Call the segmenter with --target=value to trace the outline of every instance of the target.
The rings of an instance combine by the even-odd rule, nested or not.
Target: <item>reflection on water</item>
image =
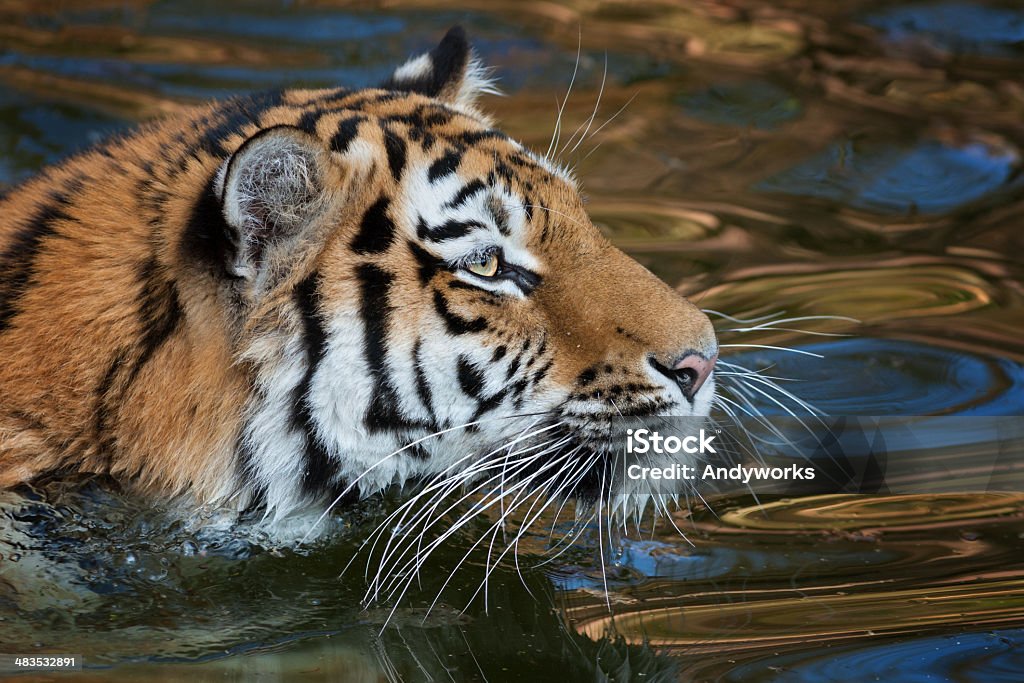
[[[796,682],[816,682],[834,680],[895,680],[926,683],[984,680],[989,683],[1009,683],[1019,680],[1020,673],[1024,668],[1024,650],[1018,645],[1024,638],[1020,629],[1008,629],[904,640],[880,646],[856,648],[831,648],[827,658],[800,656],[770,658],[757,664],[738,667],[721,680],[730,681],[782,680]]]
[[[715,123],[766,129],[772,129],[798,116],[800,112],[800,102],[784,89],[764,81],[751,81],[731,84],[719,84],[691,93],[680,96],[679,100],[688,115]]]
[[[903,3],[718,0],[700,3],[529,3],[495,0],[468,11],[444,0],[384,3],[370,12],[351,2],[85,0],[66,4],[15,0],[0,7],[0,190],[98,137],[203,98],[288,84],[361,86],[377,82],[407,54],[429,48],[450,24],[463,23],[509,96],[484,102],[512,135],[547,149],[556,109],[580,51],[580,67],[567,110],[567,135],[592,115],[607,55],[608,81],[589,137],[562,157],[583,180],[594,220],[613,240],[705,308],[743,319],[846,316],[769,326],[714,317],[731,362],[791,380],[785,387],[829,414],[1017,415],[1024,413],[1024,232],[1020,231],[1024,14],[998,2]],[[442,550],[409,603],[361,611],[362,569],[338,575],[391,500],[346,512],[336,533],[313,549],[272,548],[237,533],[199,532],[98,482],[75,490],[57,483],[0,496],[0,650],[81,652],[93,666],[79,680],[278,677],[317,680],[597,680],[677,680],[1019,680],[1024,639],[1024,498],[1010,493],[748,500],[729,496],[683,510],[672,519],[692,545],[669,524],[599,542],[600,529],[583,529],[577,547],[536,567],[549,540],[543,533],[523,540],[522,567],[502,566],[492,575],[488,600],[461,611],[487,571],[486,559],[472,554],[432,611],[425,610],[479,531],[467,529]],[[754,396],[765,413],[784,408]]]
[[[820,360],[781,351],[762,350],[737,354],[735,361],[753,369],[770,369],[770,375],[797,379],[798,383],[792,390],[805,400],[829,415],[941,414],[946,415],[1019,415],[1024,399],[1024,366],[1001,358],[978,356],[963,352],[913,342],[860,337],[851,339],[801,345],[794,348],[821,355]],[[758,404],[764,414],[781,414],[783,409],[764,399]]]
[[[1024,40],[1024,13],[1018,9],[988,6],[963,2],[941,2],[919,5],[890,7],[865,18],[865,24],[883,29],[888,40],[895,42],[913,40],[925,42],[939,49],[960,53],[974,53],[1012,58],[1021,56],[1021,45]]]
[[[978,143],[955,147],[927,139],[908,150],[901,149],[898,143],[872,145],[845,141],[832,146],[811,160],[767,179],[758,185],[760,190],[823,197],[855,208],[887,213],[945,213],[983,197],[990,192],[1005,188],[1020,160],[1015,151],[992,150]]]

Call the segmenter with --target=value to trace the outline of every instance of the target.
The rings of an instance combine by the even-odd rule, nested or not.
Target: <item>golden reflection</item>
[[[956,628],[989,629],[1016,625],[1024,607],[1024,570],[1013,564],[1024,519],[1024,494],[979,493],[893,496],[820,496],[732,506],[726,501],[711,502],[718,515],[698,510],[675,520],[679,527],[696,539],[696,549],[681,552],[697,569],[716,557],[735,557],[736,567],[727,575],[702,577],[698,570],[687,580],[652,578],[640,586],[620,590],[623,597],[610,615],[599,597],[583,591],[570,591],[565,600],[567,619],[575,630],[595,639],[613,634],[636,644],[647,642],[679,655],[702,679],[731,670],[737,662],[781,653],[815,651],[828,643],[854,643],[901,635],[947,632]],[[653,532],[651,539],[668,539],[674,531]]]
[[[828,531],[854,529],[869,533],[872,529],[897,526],[902,530],[913,528],[927,529],[931,525],[939,525],[948,520],[958,521],[993,518],[1009,515],[1024,515],[1024,494],[979,492],[967,494],[902,495],[881,497],[857,495],[848,496],[836,495],[806,497],[798,500],[783,500],[729,510],[720,516],[720,524],[748,529],[773,530]]]
[[[64,138],[63,126],[100,112],[124,126],[215,96],[297,82],[313,87],[350,69],[372,71],[365,59],[400,60],[416,39],[436,39],[434,21],[476,23],[511,95],[482,103],[509,133],[542,151],[547,147],[579,46],[584,72],[566,105],[561,161],[575,170],[589,196],[588,211],[601,231],[702,307],[737,316],[840,316],[857,319],[803,321],[802,332],[767,329],[739,332],[743,325],[717,318],[722,341],[787,347],[849,339],[812,333],[915,342],[914,349],[948,352],[926,378],[911,357],[824,359],[796,377],[843,393],[840,405],[867,412],[897,386],[849,397],[850,387],[881,367],[912,366],[886,376],[919,381],[901,404],[928,414],[978,405],[972,392],[1004,398],[998,410],[1020,414],[1020,364],[1024,362],[1024,282],[1020,176],[1024,105],[1019,56],[952,50],[919,37],[894,40],[862,19],[885,4],[865,0],[829,4],[814,0],[650,0],[640,3],[606,0],[317,0],[301,3],[207,5],[210,33],[146,26],[164,4],[148,0],[0,0],[1,150],[14,167],[0,188],[88,140]],[[578,551],[525,575],[528,582],[565,578],[557,590],[570,629],[596,641],[612,633],[677,655],[684,679],[713,680],[778,653],[826,653],[831,644],[872,644],[890,637],[1021,626],[1024,621],[1024,495],[991,493],[822,497],[762,501],[725,497],[676,514],[672,520],[694,543],[690,547],[665,520],[631,545],[610,550],[589,537]],[[149,614],[152,622],[119,626],[135,615],[102,612],[91,626],[82,610],[36,611],[7,630],[32,643],[42,621],[64,634],[63,619],[80,620],[83,649],[111,632],[141,654],[204,657],[276,632],[284,640],[263,649],[258,672],[285,680],[299,672],[380,680],[371,634],[348,645],[311,635],[324,669],[317,673],[285,641],[358,624],[377,632],[388,610],[359,613],[357,593],[338,592],[337,570],[351,558],[346,548],[333,559],[259,556],[236,564],[252,574],[242,585],[217,576],[217,559],[187,556],[176,549],[167,553],[199,587],[182,589],[183,602]],[[515,613],[535,627],[538,596],[519,594],[511,568],[493,586],[508,604],[474,621],[446,606],[426,621],[418,607],[397,614],[402,646],[432,629],[472,636],[502,640]],[[235,32],[228,21],[233,11],[265,21],[342,12],[346,28],[368,16],[398,20],[400,28],[384,48],[376,36],[311,46],[298,35]],[[914,479],[916,491],[954,479],[967,491],[998,483],[981,450],[953,473],[940,468],[948,454],[932,453],[935,469]],[[39,568],[8,554],[0,568],[8,594],[19,571],[38,583]],[[231,657],[204,664],[217,674],[254,674],[249,657]],[[544,558],[552,539],[540,533],[519,540],[524,558]],[[976,356],[980,389],[956,373],[962,354]],[[905,176],[953,159],[947,171],[902,184]],[[579,145],[568,136],[596,110],[595,122]],[[296,575],[322,592],[315,605],[296,586]],[[936,405],[938,390],[958,395],[954,408]],[[601,93],[601,54],[609,52],[609,80]],[[191,663],[165,668],[168,679],[198,667]],[[954,202],[943,196],[972,184],[978,189]],[[242,618],[217,602],[226,595],[232,607],[248,604]],[[63,598],[51,587],[23,599]],[[91,602],[109,585],[80,589]],[[539,591],[543,615],[562,628]],[[268,598],[252,590],[266,576]],[[132,666],[120,670],[125,680],[140,674]],[[253,635],[256,614],[266,630]],[[533,61],[519,58],[539,44]],[[769,192],[765,182],[789,178]],[[336,612],[319,613],[333,599]]]

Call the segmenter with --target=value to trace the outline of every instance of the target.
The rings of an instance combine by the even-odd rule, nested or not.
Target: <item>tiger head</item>
[[[223,291],[236,312],[239,356],[253,366],[256,379],[243,430],[241,474],[274,510],[282,511],[347,490],[363,494],[444,471],[466,470],[488,454],[509,452],[526,443],[565,470],[598,462],[610,419],[619,415],[708,415],[712,404],[717,341],[708,317],[601,235],[589,218],[575,180],[564,169],[497,130],[474,105],[475,96],[492,88],[458,27],[431,52],[408,61],[379,89],[320,94],[298,119],[269,126],[248,137],[221,166],[209,189],[223,216],[228,242]]]

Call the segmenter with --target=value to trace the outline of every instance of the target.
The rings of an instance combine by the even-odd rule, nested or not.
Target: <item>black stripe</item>
[[[536,164],[535,164],[520,154],[516,153],[506,157],[507,161],[517,166],[524,168],[536,168]]]
[[[460,389],[468,396],[476,400],[478,404],[471,421],[475,421],[484,414],[493,410],[499,406],[509,393],[510,387],[504,387],[490,396],[484,396],[485,377],[482,371],[467,358],[461,355],[457,358],[457,373]]]
[[[336,87],[323,94],[315,96],[314,98],[307,101],[307,104],[312,104],[319,101],[325,105],[332,106],[338,103],[337,101],[351,94],[352,91],[346,87]]]
[[[509,216],[508,210],[500,201],[497,197],[492,196],[486,203],[486,207],[494,220],[499,232],[506,236],[510,235]]]
[[[541,242],[546,244],[553,235],[550,232],[552,220],[552,215],[551,213],[542,201],[538,206],[542,211],[543,227],[541,237]]]
[[[447,287],[450,289],[457,289],[471,291],[475,293],[483,293],[490,294],[476,285],[471,284],[455,279],[457,280],[452,280],[447,283]]]
[[[423,119],[423,126],[431,128],[446,124],[452,120],[453,112],[443,106],[430,104],[429,107],[434,111]]]
[[[428,227],[425,222],[421,221],[417,228],[417,236],[421,239],[428,239],[435,242],[439,242],[461,238],[468,234],[473,230],[487,228],[483,224],[477,221],[466,221],[448,220],[443,225],[432,227]]]
[[[434,276],[441,268],[445,264],[443,260],[428,252],[414,242],[409,241],[408,244],[409,249],[417,263],[417,270],[419,282],[423,287],[427,286]]]
[[[538,345],[537,352],[538,355],[543,355],[547,348],[547,335],[543,335],[540,344]]]
[[[406,163],[406,142],[389,128],[384,128],[384,143],[389,165],[392,175],[396,182],[399,182]]]
[[[510,362],[506,372],[506,379],[511,379],[519,371],[521,363],[521,355],[516,357]]]
[[[456,315],[449,309],[446,300],[440,291],[435,289],[433,298],[435,310],[445,323],[447,330],[451,333],[457,335],[480,332],[488,328],[487,320],[481,316],[471,320],[467,320]]]
[[[492,411],[500,405],[510,393],[512,387],[506,386],[491,396],[480,400],[477,409],[474,414],[471,421],[475,421],[488,412]]]
[[[338,124],[337,131],[331,139],[330,146],[333,151],[344,154],[352,140],[357,136],[359,124],[365,119],[361,116],[354,116],[343,120]]]
[[[107,434],[108,428],[117,415],[117,410],[111,410],[109,398],[112,392],[117,376],[125,366],[128,352],[122,349],[111,363],[107,370],[94,391],[95,400],[94,405],[94,411],[95,417],[93,426],[95,440],[100,446],[101,451],[106,451],[107,460],[112,459],[113,441]]]
[[[382,432],[417,426],[410,423],[400,412],[398,395],[392,384],[387,366],[388,333],[393,309],[389,302],[389,292],[394,280],[393,275],[373,264],[367,263],[356,267],[356,275],[360,285],[360,314],[364,327],[364,355],[370,375],[375,381],[372,394],[365,418],[365,425],[373,432]]]
[[[155,258],[151,258],[139,266],[137,274],[141,282],[138,315],[142,336],[137,345],[141,350],[129,364],[130,349],[121,349],[108,367],[93,393],[95,397],[94,408],[95,416],[93,426],[95,439],[110,462],[117,442],[111,430],[133,384],[142,370],[155,354],[179,328],[184,316],[175,282],[163,276],[161,268]],[[124,380],[119,382],[119,376],[126,374]]]
[[[392,101],[402,98],[406,98],[408,94],[401,92],[393,91],[368,90],[364,89],[359,91],[354,92],[341,100],[338,104],[339,107],[350,110],[361,109],[371,105]]]
[[[464,356],[460,355],[457,360],[457,376],[461,390],[467,395],[475,399],[479,399],[482,395],[485,378],[482,372]]]
[[[317,124],[325,112],[320,108],[316,108],[306,112],[302,115],[296,124],[296,127],[303,131],[312,135],[316,135]]]
[[[179,246],[180,258],[187,263],[198,263],[219,276],[231,277],[225,266],[235,259],[237,247],[229,235],[233,234],[222,213],[220,202],[214,191],[214,178],[211,177],[195,202],[185,227]]]
[[[495,138],[507,139],[507,135],[497,130],[489,129],[481,131],[472,131],[461,134],[458,139],[467,146],[475,144],[483,140]]]
[[[529,384],[526,378],[522,378],[510,386],[510,393],[513,397],[514,403],[514,408],[517,410],[521,408],[525,399],[526,390],[529,388]]]
[[[310,398],[311,384],[327,349],[327,337],[318,310],[319,295],[318,290],[319,273],[315,271],[296,286],[293,298],[303,320],[303,341],[306,352],[306,370],[302,379],[293,391],[293,412],[291,417],[292,427],[303,433],[305,444],[303,455],[304,464],[301,484],[303,492],[314,497],[322,496],[332,485],[337,477],[337,468],[322,442],[317,436]]]
[[[284,91],[270,91],[232,99],[225,103],[224,108],[218,113],[219,119],[216,124],[209,127],[199,141],[200,148],[215,156],[225,157],[229,150],[223,146],[225,139],[241,131],[248,124],[258,124],[261,116],[267,111],[284,103]]]
[[[515,358],[510,363],[507,372],[507,378],[510,379],[517,373],[518,373],[522,365],[523,358],[528,354],[531,345],[531,341],[528,337],[523,343]]]
[[[477,179],[462,187],[460,190],[453,198],[444,205],[444,208],[456,208],[464,204],[471,197],[485,189],[484,183],[481,180]]]
[[[235,448],[236,458],[236,469],[240,478],[247,484],[251,491],[251,498],[247,506],[240,514],[243,519],[265,507],[267,500],[267,493],[266,486],[259,481],[256,459],[251,443],[245,436],[251,430],[247,423],[238,435]]]
[[[547,363],[540,367],[533,375],[531,379],[533,384],[538,384],[548,373],[553,365],[554,361],[552,360],[548,360]]]
[[[391,201],[386,197],[382,196],[364,214],[359,231],[353,240],[352,247],[355,252],[362,255],[377,254],[384,252],[391,246],[395,236],[395,225],[387,213]]]
[[[495,172],[508,183],[512,184],[515,173],[513,169],[502,161],[498,160],[495,164]]]
[[[129,374],[123,393],[127,392],[139,373],[152,357],[178,329],[184,317],[175,280],[166,277],[155,257],[151,258],[139,267],[137,275],[142,284],[139,305],[140,326],[144,333],[140,343],[141,351],[135,360]]]
[[[432,392],[421,361],[421,355],[422,339],[417,337],[413,349],[412,356],[415,378],[417,394],[420,400],[430,417],[431,422],[436,422],[436,417],[433,409],[432,400]]]
[[[38,208],[35,214],[13,236],[8,247],[0,257],[0,273],[3,277],[0,281],[0,332],[6,329],[18,311],[17,304],[35,273],[35,260],[41,249],[45,239],[56,234],[56,221],[71,220],[65,210],[71,202],[66,194],[54,193],[48,199],[48,203]]]
[[[533,218],[534,205],[531,196],[525,196],[523,206],[527,221],[528,222],[532,222]]]
[[[461,161],[463,153],[463,149],[455,149],[448,152],[443,156],[431,164],[428,171],[428,180],[432,183],[441,178],[455,173]]]

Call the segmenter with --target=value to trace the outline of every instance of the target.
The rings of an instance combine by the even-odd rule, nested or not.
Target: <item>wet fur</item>
[[[300,507],[332,499],[388,456],[392,461],[361,481],[361,494],[441,470],[458,454],[513,438],[531,423],[516,416],[546,412],[583,430],[586,420],[619,412],[708,414],[714,389],[712,381],[688,404],[673,383],[650,369],[652,359],[668,367],[684,352],[717,353],[709,319],[645,269],[608,243],[589,222],[574,183],[562,169],[497,131],[473,103],[477,94],[493,89],[458,29],[431,53],[409,61],[380,89],[285,90],[212,103],[158,120],[44,170],[0,201],[0,486],[11,486],[53,471],[74,470],[109,473],[141,491],[241,509],[259,506],[281,517]],[[522,269],[522,279],[483,289],[459,267],[477,240],[499,242]],[[391,457],[387,454],[419,437],[476,421],[482,423]],[[491,416],[500,426],[481,426]]]

